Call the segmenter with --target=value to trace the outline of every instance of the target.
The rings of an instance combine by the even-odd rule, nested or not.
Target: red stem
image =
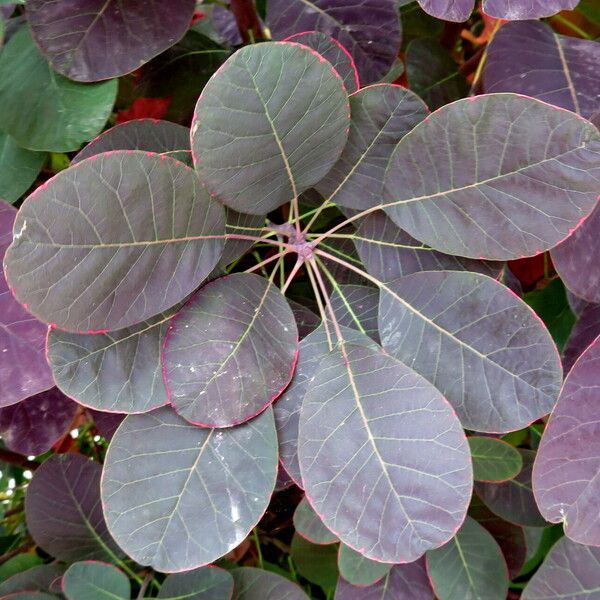
[[[241,35],[244,43],[250,43],[265,39],[263,29],[256,8],[254,0],[231,0],[230,7],[234,15]]]

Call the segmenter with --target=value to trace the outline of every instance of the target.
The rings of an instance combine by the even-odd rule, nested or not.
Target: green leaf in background
[[[585,18],[596,25],[600,25],[600,3],[598,3],[598,0],[581,0],[577,7],[577,10],[584,15]]]
[[[13,204],[26,191],[36,178],[40,171],[47,156],[46,152],[35,152],[20,147],[12,137],[0,131],[0,198]]]
[[[9,559],[0,566],[0,582],[3,581],[16,574],[27,570],[35,566],[42,564],[43,560],[35,554],[30,554],[26,553],[24,554],[19,554]]]
[[[76,150],[85,142],[96,136],[103,128],[111,112],[117,93],[117,79],[97,83],[85,84],[72,81],[52,71],[34,43],[27,27],[22,27],[11,39],[0,56],[0,129],[11,135],[19,145],[28,149],[61,152]]]
[[[389,563],[384,563],[371,560],[346,545],[341,544],[339,549],[338,558],[338,566],[340,574],[345,580],[354,585],[359,586],[370,586],[377,582],[387,575],[391,569],[393,565]]]
[[[63,578],[63,590],[67,600],[129,600],[131,593],[129,580],[124,573],[112,565],[95,561],[83,561],[75,563],[68,568]]]
[[[425,37],[438,38],[442,32],[444,26],[442,21],[431,16],[424,12],[417,2],[409,3],[405,2],[406,6],[402,6],[400,11],[402,26],[402,50],[405,51],[407,47],[412,40]]]
[[[522,458],[518,451],[512,446],[504,441],[489,437],[469,437],[468,440],[473,461],[474,480],[479,481],[499,482],[508,480],[516,477],[521,470],[523,463]]]
[[[560,279],[554,279],[547,285],[543,289],[535,290],[524,295],[524,300],[537,314],[543,321],[548,328],[557,346],[559,351],[562,351],[565,343],[576,320],[575,316],[571,310],[568,301],[564,285]]]
[[[330,589],[335,588],[338,577],[338,569],[337,562],[338,548],[337,544],[321,545],[314,544],[306,540],[297,534],[294,534],[291,546],[291,556],[298,571],[305,579],[325,589]]]

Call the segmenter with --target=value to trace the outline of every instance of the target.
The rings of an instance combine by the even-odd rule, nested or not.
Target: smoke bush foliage
[[[0,432],[3,442],[0,598],[264,600],[333,599],[425,600],[598,598],[600,586],[600,440],[597,423],[600,406],[600,142],[599,13],[591,1],[561,0],[408,1],[386,0],[279,0],[202,4],[187,0],[156,3],[28,0],[25,6],[2,3],[0,75],[0,244],[4,270],[0,283]]]

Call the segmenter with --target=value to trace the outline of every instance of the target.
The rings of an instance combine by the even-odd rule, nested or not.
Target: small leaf
[[[112,565],[95,561],[81,561],[73,564],[68,568],[63,577],[63,590],[67,600],[91,600],[129,600],[131,595],[130,583],[126,575],[121,571]]]
[[[232,600],[308,600],[308,596],[303,592],[301,588],[294,583],[277,574],[260,569],[245,567],[243,568],[237,568],[231,571],[235,584],[234,594]]]
[[[116,330],[138,323],[171,307],[187,296],[207,277],[219,260],[224,242],[224,209],[210,198],[191,169],[171,158],[138,151],[116,151],[92,157],[57,175],[28,198],[19,211],[15,224],[15,237],[5,256],[6,274],[17,299],[28,304],[28,310],[43,320],[65,330],[79,332]]]
[[[337,546],[333,545],[314,544],[297,534],[295,534],[292,539],[290,555],[299,573],[307,580],[325,589],[334,589],[338,578],[337,558],[338,550]]]
[[[207,427],[227,427],[245,422],[260,413],[276,399],[288,384],[292,376],[298,352],[298,337],[296,323],[292,312],[284,297],[274,285],[264,278],[254,274],[236,273],[213,281],[201,288],[172,320],[163,350],[163,370],[170,401],[178,413],[191,423]]]
[[[452,540],[442,547],[427,552],[427,570],[436,594],[440,600],[463,600],[467,598],[484,598],[488,600],[506,600],[509,584],[506,565],[499,546],[491,535],[484,528],[468,516],[464,523]]]
[[[500,482],[508,480],[517,476],[521,469],[523,462],[518,450],[509,444],[501,440],[488,437],[469,437],[468,440],[473,461],[474,481]]]
[[[230,600],[233,594],[234,582],[230,573],[220,568],[209,566],[182,573],[170,574],[164,581],[156,598],[166,600]]]
[[[338,559],[338,566],[341,577],[353,585],[362,586],[369,586],[374,584],[386,576],[390,571],[393,565],[389,563],[376,562],[365,557],[360,553],[341,543],[339,550]]]
[[[133,560],[163,572],[185,571],[209,564],[240,544],[264,514],[274,487],[277,469],[277,440],[272,410],[268,409],[255,419],[241,426],[224,430],[200,428],[190,424],[169,408],[165,407],[143,415],[129,415],[114,436],[107,453],[102,480],[102,500],[109,529],[119,544]]]
[[[23,193],[28,189],[35,180],[47,158],[47,154],[43,152],[33,152],[20,147],[8,134],[0,132],[0,198],[12,203],[18,200]]]
[[[505,260],[531,256],[555,246],[570,235],[592,211],[597,202],[598,184],[594,171],[600,168],[600,132],[590,123],[574,114],[533,99],[511,94],[491,94],[459,100],[439,109],[402,139],[391,157],[386,177],[384,198],[388,215],[412,236],[442,252],[473,258]],[[467,138],[473,142],[465,144]]]
[[[341,78],[322,57],[305,46],[292,43],[271,43],[247,46],[234,54],[206,85],[198,101],[192,128],[192,147],[195,167],[201,179],[218,199],[235,210],[251,214],[264,214],[297,197],[320,180],[337,160],[346,142],[349,120],[348,101]]]
[[[315,513],[305,496],[295,509],[293,517],[293,523],[297,533],[305,539],[313,544],[324,545],[335,543],[339,541],[338,537],[326,528],[319,516]]]

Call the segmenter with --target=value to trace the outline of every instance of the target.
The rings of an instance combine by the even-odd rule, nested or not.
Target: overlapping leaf
[[[15,295],[36,316],[69,331],[116,330],[138,323],[167,309],[179,302],[202,282],[218,262],[224,243],[224,209],[210,199],[193,172],[179,161],[164,156],[136,151],[116,151],[93,157],[55,176],[45,187],[39,188],[23,204],[15,222],[15,237],[5,256],[6,274]]]
[[[86,86],[54,73],[35,45],[27,28],[23,27],[11,39],[0,55],[0,100],[2,107],[0,114],[0,128],[13,137],[21,147],[33,150],[64,151],[77,150],[81,144],[90,140],[100,132],[109,116],[115,100],[117,89],[117,81],[113,80]]]
[[[313,49],[331,63],[342,79],[348,93],[355,93],[360,87],[359,77],[353,58],[344,47],[335,39],[323,33],[316,31],[309,31],[290,36],[285,41],[299,43],[307,46]]]
[[[428,115],[428,109],[420,98],[410,91],[400,86],[388,84],[381,84],[365,88],[350,96],[351,121],[348,141],[338,161],[316,187],[323,196],[342,206],[355,209],[365,209],[380,204],[382,200],[384,175],[391,155],[398,142]]]
[[[200,428],[188,423],[169,408],[164,407],[147,414],[128,416],[113,437],[106,458],[102,482],[102,500],[109,531],[132,559],[164,572],[184,571],[208,564],[235,548],[248,534],[265,511],[274,487],[277,468],[277,441],[272,409],[268,409],[255,419],[241,426],[224,430]]]
[[[555,246],[569,235],[591,212],[596,205],[600,164],[600,132],[590,123],[571,113],[533,99],[510,94],[491,94],[457,101],[438,110],[401,140],[393,154],[387,170],[384,196],[387,214],[412,236],[440,251],[465,257],[501,260],[531,256]]]
[[[503,263],[468,259],[441,253],[419,242],[397,226],[383,211],[377,211],[362,219],[359,228],[352,238],[366,271],[381,281],[392,281],[415,272],[430,270],[462,270],[479,272],[494,277],[498,277]]]
[[[297,533],[307,540],[315,544],[332,544],[339,541],[336,535],[327,529],[320,518],[314,511],[307,499],[304,497],[294,511],[293,519],[294,527]]]
[[[550,412],[558,396],[562,378],[562,370],[556,348],[547,330],[529,307],[500,283],[483,275],[472,273],[427,271],[410,275],[387,285],[380,293],[379,329],[384,348],[431,382],[445,395],[457,411],[463,427],[484,432],[505,432],[519,429]]]
[[[473,0],[456,0],[452,2],[448,2],[448,0],[418,0],[420,6],[429,14],[438,18],[450,21],[461,22],[467,20],[473,10],[474,6]]]
[[[569,372],[579,357],[600,334],[600,305],[596,304],[590,304],[584,308],[573,328],[567,341],[563,353],[563,366],[565,374]]]
[[[396,0],[269,0],[267,18],[268,24],[275,38],[281,39],[297,33],[315,30],[323,32],[338,40],[350,53],[354,59],[362,84],[369,84],[377,81],[389,71],[400,49],[401,35],[401,27]]]
[[[278,289],[266,279],[254,274],[236,273],[216,280],[206,285],[184,306],[171,323],[163,354],[164,377],[170,400],[177,412],[190,422],[208,427],[226,427],[242,423],[258,414],[278,397],[291,379],[298,350],[296,323],[291,309]]]
[[[119,426],[125,418],[125,414],[113,413],[89,410],[89,412],[93,419],[99,434],[107,440],[110,441]]]
[[[374,584],[384,578],[390,571],[393,565],[389,563],[376,562],[365,557],[360,553],[341,543],[339,550],[338,559],[338,565],[340,576],[353,585],[362,586],[369,586]]]
[[[28,20],[36,42],[55,70],[72,79],[87,82],[117,77],[136,69],[151,58],[174,44],[185,32],[190,24],[195,5],[194,0],[172,0],[168,3],[151,3],[135,0],[124,3],[117,0],[86,0],[75,3],[54,2],[50,0],[29,0],[27,8]]]
[[[499,546],[492,536],[479,523],[468,517],[453,539],[443,546],[427,553],[427,571],[439,600],[459,600],[470,599],[505,600],[508,592],[508,579],[506,565]]]
[[[226,233],[256,236],[261,234],[257,229],[265,225],[265,219],[264,215],[251,215],[238,212],[230,208],[226,208]],[[224,267],[230,264],[248,251],[252,246],[254,242],[251,240],[228,239],[225,244],[219,265]]]
[[[67,395],[85,406],[101,411],[128,413],[142,413],[167,404],[169,400],[163,379],[160,358],[165,337],[171,318],[178,311],[176,307],[134,326],[109,333],[95,334],[79,334],[53,329],[48,333],[47,348],[47,358],[57,385]]]
[[[514,478],[520,472],[523,463],[522,458],[517,449],[505,442],[501,440],[489,437],[468,437],[473,463],[474,481],[502,482]]]
[[[233,593],[234,582],[232,577],[226,570],[210,566],[201,568],[186,572],[169,575],[164,581],[156,598],[166,600],[230,600]]]
[[[112,565],[96,561],[80,561],[71,565],[64,574],[62,581],[62,587],[67,600],[104,600],[129,600],[131,596],[131,587],[127,576],[121,571]]]
[[[347,284],[337,286],[331,295],[330,301],[332,309],[339,324],[357,330],[370,337],[376,342],[379,342],[378,321],[379,292],[377,288],[365,286]]]
[[[68,430],[77,410],[77,405],[63,394],[55,387],[49,390],[33,396],[19,403],[0,409],[0,434],[6,447],[24,455],[39,455],[50,449]]]
[[[11,136],[0,131],[0,198],[12,203],[19,199],[34,181],[39,173],[47,157],[45,152],[34,152],[20,147]]]
[[[234,593],[232,600],[254,600],[259,598],[262,600],[308,600],[308,596],[303,592],[301,588],[292,582],[278,574],[259,569],[246,567],[234,569],[231,573],[234,579],[235,586]]]
[[[264,214],[291,200],[316,183],[328,172],[340,155],[346,142],[349,122],[348,102],[342,80],[329,63],[311,49],[295,43],[273,43],[248,46],[235,53],[206,85],[198,101],[192,128],[192,149],[196,170],[211,192],[230,207],[243,213]]]
[[[428,549],[440,546],[450,539],[463,520],[471,493],[472,473],[467,443],[457,418],[440,393],[412,370],[379,350],[366,345],[344,345],[323,358],[307,390],[301,410],[299,433],[299,459],[304,487],[313,507],[327,526],[346,544],[372,559],[388,562],[409,562],[418,558]]]
[[[15,404],[29,397],[44,391],[54,386],[51,372],[45,359],[44,351],[47,326],[36,319],[15,300],[4,277],[4,272],[0,268],[0,390],[0,406],[4,407]],[[12,231],[17,212],[12,206],[0,201],[0,258],[4,257],[5,252],[12,240]]]
[[[600,522],[597,509],[597,499],[600,487],[598,475],[599,460],[597,428],[599,376],[600,354],[600,344],[597,338],[581,356],[570,371],[545,431],[539,448],[534,470],[533,482],[536,501],[544,517],[551,522],[563,522],[566,534],[576,542],[600,546]]]
[[[29,568],[6,579],[0,585],[0,594],[4,597],[9,594],[26,591],[38,591],[43,592],[49,589],[50,585],[57,579],[61,577],[65,570],[65,566],[58,564],[44,564]]]
[[[339,575],[337,565],[338,545],[325,544],[314,544],[296,533],[293,536],[290,547],[290,556],[297,571],[301,576],[310,582],[328,591],[334,589]]]
[[[496,34],[488,47],[484,73],[484,85],[487,92],[514,92],[531,96],[590,118],[598,108],[598,98],[600,94],[600,83],[596,75],[597,65],[600,60],[600,45],[596,42],[556,34],[549,25],[538,21],[506,23]]]
[[[122,554],[108,532],[99,497],[101,471],[100,465],[79,454],[63,454],[50,457],[38,468],[28,487],[25,502],[25,511],[28,530],[36,543],[50,555],[60,560],[71,561],[91,559],[100,560],[113,560]]]

